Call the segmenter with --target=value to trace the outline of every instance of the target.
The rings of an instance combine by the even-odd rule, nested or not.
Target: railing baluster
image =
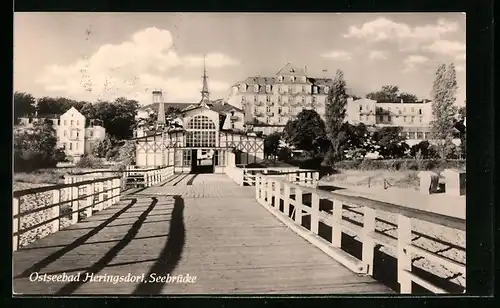
[[[59,189],[55,189],[53,192],[52,204],[58,204],[52,208],[52,215],[54,218],[60,216],[60,209],[61,205],[59,203],[61,202],[61,192]],[[52,224],[51,229],[52,233],[59,231],[60,227],[60,218],[52,222]]]
[[[375,231],[376,215],[376,211],[373,209],[365,206],[363,209],[363,223],[362,246],[362,260],[367,266],[368,275],[373,275],[374,251],[375,243],[370,234]]]
[[[411,255],[406,249],[407,245],[411,245],[411,218],[405,216],[399,213],[397,220],[398,235],[397,246],[397,272],[398,282],[400,286],[400,293],[405,294],[410,294],[412,291],[412,278],[405,272],[407,271],[411,272]]]
[[[77,200],[75,200],[79,198],[79,187],[80,186],[76,185],[72,187],[71,199],[72,209],[72,224],[74,224],[78,222],[79,218],[79,201]]]
[[[342,201],[337,200],[333,200],[333,215],[332,240],[332,244],[334,247],[341,248],[342,231],[341,227],[342,219],[342,213],[343,205]]]
[[[284,188],[283,203],[284,204],[283,209],[283,213],[288,217],[289,217],[290,203],[290,186],[285,182],[284,184]]]
[[[274,181],[274,207],[276,207],[279,211],[280,206],[281,194],[281,186],[279,181]]]
[[[318,234],[319,230],[319,204],[320,200],[318,194],[312,192],[311,197],[311,231],[316,234]]]
[[[17,251],[19,247],[19,242],[20,236],[21,235],[17,234],[20,230],[20,216],[19,218],[20,210],[20,198],[13,197],[13,251]]]
[[[98,199],[99,209],[100,211],[104,209],[105,208],[104,199],[104,181],[103,183],[102,181],[98,183]]]
[[[302,189],[298,188],[295,188],[295,213],[295,222],[300,225],[302,225],[302,210],[303,206],[302,195],[303,194]]]
[[[92,184],[87,184],[86,188],[87,192],[86,194],[87,196],[86,205],[87,207],[85,211],[86,215],[87,218],[92,216],[94,200],[94,195],[93,197],[94,189],[94,183],[90,183]]]

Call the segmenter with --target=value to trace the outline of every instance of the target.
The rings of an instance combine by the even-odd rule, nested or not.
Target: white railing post
[[[363,212],[363,223],[362,246],[362,260],[367,266],[367,274],[371,276],[373,275],[374,253],[375,243],[371,235],[372,232],[375,232],[376,218],[376,211],[373,209],[365,206]]]
[[[284,188],[283,205],[284,203],[283,209],[283,213],[288,217],[289,217],[290,201],[290,186],[289,184],[285,182],[284,184]]]
[[[302,189],[298,188],[295,188],[295,213],[295,221],[298,225],[302,225],[302,210],[303,206],[302,195]]]
[[[97,205],[98,211],[102,211],[104,208],[104,194],[103,189],[104,191],[104,185],[102,181],[95,184],[97,184],[98,195],[97,193],[98,203],[98,207]]]
[[[299,177],[299,185],[304,185],[305,181],[305,176],[304,172],[300,172]]]
[[[311,194],[311,229],[310,229],[314,234],[318,234],[319,230],[319,204],[320,200],[318,194],[314,192],[312,193]]]
[[[106,196],[106,208],[110,207],[113,203],[113,193],[112,180],[106,180],[106,187],[107,185],[106,191],[107,189]]]
[[[20,199],[15,197],[13,199],[13,251],[17,251],[19,247],[19,241],[20,237],[18,233],[20,230],[20,216],[19,218],[20,210]]]
[[[400,294],[411,294],[412,290],[412,280],[406,271],[411,271],[412,262],[411,261],[411,255],[406,249],[407,246],[411,244],[411,218],[405,216],[399,213],[397,224],[398,231],[397,252],[397,272],[398,282],[400,285]]]
[[[86,215],[86,217],[88,217],[92,216],[94,200],[94,195],[93,197],[94,189],[94,183],[89,183],[91,184],[87,184],[86,191],[87,191],[86,195],[87,195],[86,205],[87,207],[85,211]]]
[[[277,179],[274,183],[274,207],[279,210],[281,201],[281,186],[279,181]]]
[[[52,214],[53,218],[61,216],[60,215],[60,210],[61,204],[60,206],[61,198],[61,193],[59,189],[57,189],[53,191],[53,197],[52,204],[54,205],[52,208]],[[59,218],[52,222],[51,229],[52,233],[59,231],[60,227],[60,218]]]
[[[116,194],[115,203],[119,202],[120,201],[121,187],[121,180],[122,179],[119,178],[115,179],[116,185]]]
[[[333,200],[333,210],[332,237],[332,244],[334,247],[341,248],[342,229],[341,225],[342,221],[342,213],[343,205],[342,201],[337,200]]]
[[[71,189],[72,191],[71,195],[72,213],[72,224],[74,224],[78,222],[79,218],[79,200],[75,200],[79,198],[79,188],[78,184],[72,183],[74,186],[73,185]]]
[[[261,200],[261,177],[258,175],[256,175],[255,178],[256,181],[255,186],[255,190],[256,198],[257,200]]]

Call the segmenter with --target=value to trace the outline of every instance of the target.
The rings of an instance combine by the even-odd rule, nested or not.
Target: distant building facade
[[[20,118],[20,126],[29,127],[35,123],[39,123],[43,121],[51,121],[56,132],[57,141],[59,147],[63,148],[67,156],[72,157],[74,161],[78,161],[84,154],[92,153],[95,143],[101,140],[104,140],[106,131],[102,124],[91,119],[88,124],[84,115],[79,112],[76,108],[72,107],[62,115],[46,115]]]
[[[267,77],[249,77],[243,81],[236,83],[231,89],[229,96],[227,100],[229,104],[236,106],[241,106],[244,111],[245,119],[245,123],[250,124],[253,130],[264,132],[265,135],[275,131],[281,131],[289,120],[293,118],[304,109],[309,109],[314,110],[324,116],[325,108],[326,98],[333,83],[333,79],[311,77],[307,76],[305,69],[300,68],[288,63],[275,76]]]

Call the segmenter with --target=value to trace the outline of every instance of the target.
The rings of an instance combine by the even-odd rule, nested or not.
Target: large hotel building
[[[227,102],[234,106],[240,107],[244,110],[246,126],[256,131],[261,131],[266,134],[282,130],[289,119],[291,119],[304,109],[310,109],[314,110],[323,117],[325,113],[325,105],[328,93],[333,83],[333,79],[327,78],[319,78],[308,76],[306,70],[289,63],[274,76],[270,77],[249,77],[243,81],[236,83],[232,88]],[[401,126],[404,134],[407,138],[407,143],[411,145],[430,138],[430,124],[432,113],[430,101],[411,102],[379,102],[365,98],[356,100],[349,98],[346,111],[347,115],[346,120],[353,124],[362,123],[368,126],[380,127],[385,126]]]

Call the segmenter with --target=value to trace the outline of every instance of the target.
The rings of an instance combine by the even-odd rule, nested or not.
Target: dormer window
[[[282,82],[283,81],[283,77],[282,76],[278,76],[277,78],[278,82]]]
[[[266,92],[268,92],[268,94],[271,90],[271,86],[270,85],[266,85]]]
[[[329,88],[330,87],[326,86],[324,88],[324,93],[327,94],[328,94]]]
[[[295,77],[293,76],[290,77],[290,82],[293,82],[291,83],[295,82]]]
[[[259,90],[259,85],[255,84],[257,85],[254,85],[254,92],[258,92]]]
[[[246,85],[245,84],[241,84],[240,87],[240,91],[242,92],[246,92]]]
[[[318,87],[317,86],[313,86],[313,93],[316,94],[318,93]]]

